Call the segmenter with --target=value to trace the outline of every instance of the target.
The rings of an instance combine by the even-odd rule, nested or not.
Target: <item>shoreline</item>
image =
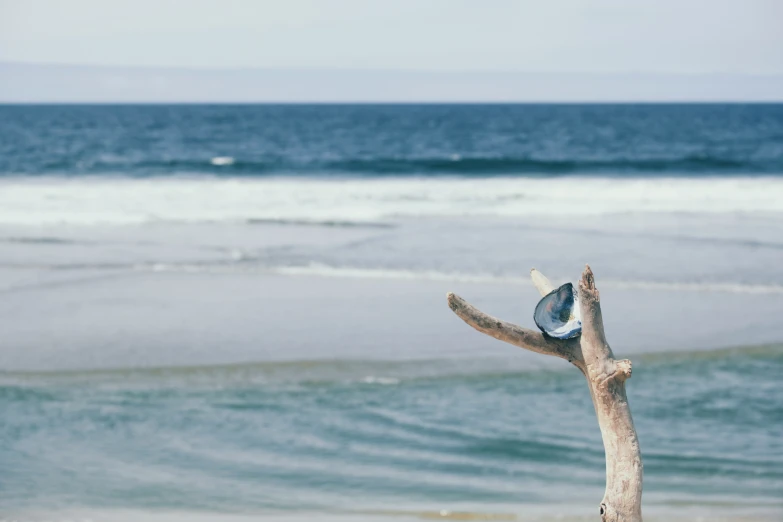
[[[320,511],[304,510],[300,512],[278,511],[247,513],[231,513],[177,510],[95,509],[39,510],[12,512],[7,516],[16,522],[60,521],[79,522],[128,522],[142,520],[153,522],[245,522],[260,521],[303,522],[309,520],[324,522],[410,522],[440,520],[445,521],[574,522],[589,522],[596,519],[583,505],[564,510],[562,504],[519,507],[512,509],[461,510],[438,509],[408,510],[324,510]],[[751,509],[747,506],[671,506],[663,509],[644,505],[644,519],[653,522],[778,522],[783,506],[773,510]],[[739,513],[726,513],[727,509],[735,509]]]
[[[446,291],[455,291],[481,304],[495,316],[525,325],[533,324],[527,313],[538,298],[532,287],[463,282],[358,279],[298,275],[292,276],[263,273],[225,273],[123,272],[114,277],[86,278],[15,292],[13,298],[0,300],[0,313],[6,317],[5,343],[10,349],[0,353],[0,367],[10,371],[83,370],[106,368],[240,364],[248,362],[323,359],[358,359],[395,360],[482,356],[514,356],[538,366],[530,356],[460,328],[445,304]],[[602,292],[609,340],[618,355],[632,357],[639,353],[688,351],[779,343],[783,341],[776,326],[783,295],[732,294],[732,299],[708,298],[706,293],[608,288]],[[752,317],[744,311],[753,308],[757,312]],[[110,352],[106,352],[106,342],[113,344]],[[40,308],[41,301],[46,303],[45,314]]]

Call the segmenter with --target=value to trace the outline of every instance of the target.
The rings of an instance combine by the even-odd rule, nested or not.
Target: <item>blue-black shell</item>
[[[571,283],[566,283],[543,297],[536,306],[534,314],[534,321],[544,334],[551,337],[561,339],[567,339],[579,336],[582,330],[582,326],[577,293],[575,289]]]

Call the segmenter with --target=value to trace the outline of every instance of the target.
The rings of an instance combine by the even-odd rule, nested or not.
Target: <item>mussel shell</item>
[[[577,292],[571,283],[566,283],[543,297],[536,306],[534,314],[534,321],[544,334],[551,337],[561,339],[568,339],[581,335],[582,327]]]

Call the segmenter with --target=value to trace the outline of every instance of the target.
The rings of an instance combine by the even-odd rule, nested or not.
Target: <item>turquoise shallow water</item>
[[[262,363],[254,365],[82,372],[5,373],[0,376],[0,459],[3,469],[0,503],[4,510],[95,508],[233,512],[440,509],[466,508],[490,511],[493,506],[563,505],[562,490],[570,491],[567,504],[591,506],[602,496],[604,463],[600,436],[582,375],[566,364],[550,370],[527,371],[516,368],[513,358],[474,360],[379,361],[335,360]],[[645,468],[645,502],[650,508],[700,505],[742,511],[743,505],[783,515],[783,396],[779,388],[783,370],[783,345],[714,351],[637,356],[628,392],[640,436]]]

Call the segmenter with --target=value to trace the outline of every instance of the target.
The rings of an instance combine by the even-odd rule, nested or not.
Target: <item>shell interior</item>
[[[563,339],[573,338],[581,334],[582,326],[577,293],[575,289],[571,283],[566,283],[543,297],[536,306],[534,314],[534,321],[544,334],[554,338]]]

